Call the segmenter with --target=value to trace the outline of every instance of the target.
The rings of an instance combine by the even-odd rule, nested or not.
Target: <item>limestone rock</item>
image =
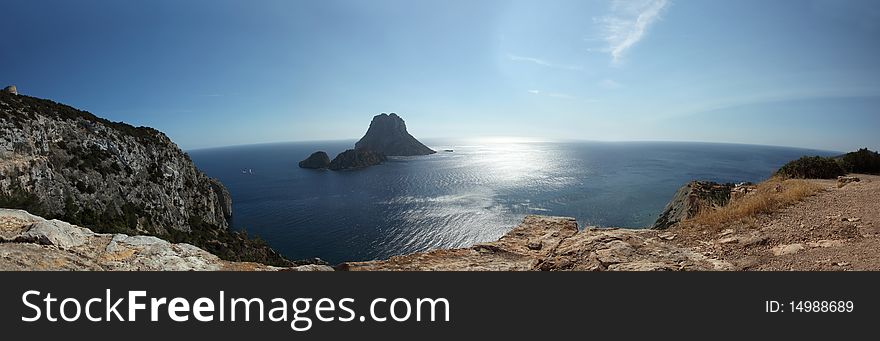
[[[821,248],[838,247],[842,246],[846,244],[845,240],[828,240],[822,239],[824,240],[819,240],[815,242],[809,242],[808,241],[807,246],[814,248]]]
[[[851,183],[860,182],[861,180],[860,178],[851,176],[838,176],[837,179],[837,188],[841,188]]]
[[[744,183],[739,183],[734,186],[731,190],[730,197],[730,201],[735,201],[739,200],[756,191],[758,187],[752,183],[748,182],[742,182]]]
[[[696,216],[701,210],[717,208],[725,205],[730,201],[732,191],[736,186],[733,184],[722,184],[706,181],[692,181],[678,190],[671,201],[667,205],[661,215],[653,225],[652,229],[666,229],[678,223],[683,220]]]
[[[15,85],[9,85],[3,89],[3,92],[10,93],[8,94],[18,95],[17,89]]]
[[[370,150],[358,149],[349,149],[339,154],[330,162],[328,166],[330,170],[345,170],[358,169],[380,164],[387,160],[386,159],[385,155]]]
[[[374,151],[389,156],[410,156],[434,154],[435,152],[420,142],[408,133],[404,120],[394,113],[388,115],[383,113],[374,117],[371,122],[368,130],[364,136],[355,144],[355,149],[362,149]]]
[[[315,169],[324,169],[329,168],[331,161],[329,157],[326,152],[322,151],[317,151],[304,160],[300,161],[298,165],[300,168]]]
[[[212,254],[193,245],[182,243],[175,244],[152,236],[131,236],[124,234],[102,234],[58,220],[47,220],[21,210],[0,209],[0,271],[19,270],[103,270],[126,271],[211,271],[215,270],[260,271],[290,270],[295,271],[325,271],[333,269],[325,265],[305,265],[286,268],[269,266],[257,263],[224,261]]]
[[[781,256],[794,254],[799,252],[805,249],[804,245],[800,244],[789,244],[785,245],[780,245],[775,247],[771,249],[771,253],[776,256]]]

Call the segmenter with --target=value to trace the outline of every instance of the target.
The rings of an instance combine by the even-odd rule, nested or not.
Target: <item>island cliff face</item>
[[[181,150],[164,134],[154,129],[113,122],[53,101],[0,91],[0,207],[22,209],[50,219],[56,218],[101,232],[156,236],[175,242],[187,242],[203,248],[227,260],[246,260],[286,266],[290,263],[262,242],[251,240],[239,233],[230,231],[231,197],[219,181],[209,178],[195,167],[188,155]]]
[[[355,149],[363,149],[378,152],[388,156],[408,156],[427,155],[437,153],[420,142],[408,133],[404,120],[394,113],[388,115],[383,113],[379,115],[374,116],[366,133],[355,145]]]
[[[299,162],[298,166],[302,168],[313,169],[325,169],[329,167],[331,162],[326,152],[322,151],[317,151],[309,156],[308,158]]]
[[[408,156],[427,155],[437,153],[417,140],[407,132],[405,122],[397,115],[393,113],[389,115],[383,113],[374,117],[365,135],[355,144],[355,148],[339,153],[331,162],[325,152],[319,151],[312,154],[306,159],[299,162],[299,168],[316,169],[345,170],[359,169],[383,163],[390,156]]]
[[[358,169],[380,164],[386,161],[386,155],[369,150],[357,149],[350,149],[339,154],[327,167],[331,170],[349,170]]]

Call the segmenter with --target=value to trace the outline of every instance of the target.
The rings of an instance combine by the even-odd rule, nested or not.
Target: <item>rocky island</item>
[[[298,165],[302,168],[313,169],[325,169],[329,167],[331,163],[331,161],[327,153],[323,151],[317,151],[309,156],[307,159],[300,161]]]
[[[414,137],[408,133],[404,120],[395,113],[388,115],[382,112],[382,114],[374,116],[366,133],[355,145],[355,149],[363,149],[370,150],[381,153],[388,156],[411,156],[428,155],[437,153],[423,144]]]
[[[330,162],[325,152],[315,152],[306,159],[299,162],[299,167],[311,169],[348,170],[359,169],[380,164],[387,160],[387,156],[414,156],[434,154],[435,152],[420,142],[408,133],[405,122],[396,113],[387,114],[382,114],[374,116],[366,133],[355,145],[354,149],[347,150],[339,154]]]
[[[358,169],[380,164],[387,160],[385,154],[363,149],[349,149],[339,154],[327,167],[331,170],[347,170]]]

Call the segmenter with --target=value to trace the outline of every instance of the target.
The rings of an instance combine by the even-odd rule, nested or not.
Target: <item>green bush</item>
[[[855,152],[848,153],[840,157],[842,164],[846,171],[854,173],[873,174],[880,174],[880,153],[868,150],[867,148],[862,148]]]
[[[811,157],[805,156],[797,160],[791,161],[779,169],[775,174],[787,178],[810,179],[832,179],[847,173],[842,166],[835,159],[826,157],[815,156]]]

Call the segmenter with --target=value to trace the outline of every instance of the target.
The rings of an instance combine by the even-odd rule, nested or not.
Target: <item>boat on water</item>
[[[447,152],[454,152],[454,150],[452,149],[445,149],[442,151]]]
[[[245,168],[241,170],[241,173],[244,174],[249,175],[253,175],[254,173],[253,169],[249,168]]]

